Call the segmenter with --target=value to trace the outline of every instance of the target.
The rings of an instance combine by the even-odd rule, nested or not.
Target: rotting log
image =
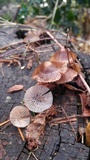
[[[37,158],[39,160],[74,160],[87,160],[88,158],[89,152],[89,148],[84,145],[80,143],[77,143],[75,134],[74,133],[70,124],[68,123],[64,123],[59,125],[50,127],[47,123],[44,134],[40,137],[41,141],[41,143],[36,151],[33,152]],[[24,85],[25,89],[29,89],[28,88],[36,83],[33,79],[30,78],[32,74],[32,72],[35,68],[37,66],[37,62],[34,56],[34,61],[31,70],[26,69],[22,70],[21,70],[20,66],[13,66],[7,67],[7,65],[2,65],[0,69],[0,122],[2,122],[8,119],[9,118],[9,114],[12,108],[20,104],[23,100],[24,95],[24,91],[17,92],[12,94],[7,94],[7,90],[12,86],[16,84],[20,84]],[[23,160],[27,159],[29,152],[26,148],[25,143],[21,139],[17,129],[9,123],[0,128],[0,144],[3,148],[3,155],[2,160]],[[63,92],[61,88],[60,94],[58,90],[54,94],[54,104],[58,106],[58,107],[62,106],[64,109],[67,115],[70,115],[77,114],[77,95],[75,92],[67,90],[66,89]],[[4,47],[11,44],[12,40],[14,42],[19,41],[15,34],[14,29],[7,28],[5,29],[0,29],[0,47]],[[43,49],[42,45],[40,49],[42,52],[39,53],[40,59],[42,61],[48,60],[51,55],[56,51],[58,47],[54,44],[53,47],[47,45],[46,49],[48,49],[48,52],[43,53]],[[90,56],[82,54],[83,53],[78,53],[80,59],[87,73],[90,68]],[[72,122],[72,124],[74,128],[76,133],[78,132],[78,127],[79,125],[78,120],[76,122]],[[19,48],[19,51],[15,50],[15,54],[24,52],[24,46],[23,48]],[[26,62],[22,61],[21,64],[26,66]],[[34,160],[33,154],[32,156],[31,154],[30,160]],[[63,113],[59,113],[61,114],[59,115],[63,117]],[[90,81],[90,77],[88,73],[88,78]],[[19,45],[17,42],[17,46]],[[30,55],[32,54],[33,57],[33,55],[31,52]],[[11,50],[12,48],[8,49]]]

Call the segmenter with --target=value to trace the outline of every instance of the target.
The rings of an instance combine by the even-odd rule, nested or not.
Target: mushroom
[[[10,120],[13,125],[17,127],[23,128],[27,126],[30,122],[30,113],[28,109],[29,108],[26,108],[22,106],[17,106],[13,108],[10,113]]]
[[[68,64],[68,62],[72,63],[75,59],[76,61],[76,54],[75,54],[69,50],[67,50],[64,48],[60,50],[59,50],[53,55],[51,56],[50,61],[53,62],[60,62],[64,64],[64,65],[67,64]]]
[[[63,74],[62,75],[60,79],[55,83],[57,84],[62,84],[72,81],[77,75],[78,74],[74,69],[68,68],[66,72]]]
[[[58,62],[52,62],[55,66],[55,67],[59,69],[60,74],[65,73],[68,68],[66,63]]]
[[[27,108],[32,111],[38,113],[42,112],[47,109],[51,107],[53,101],[53,97],[51,91],[46,86],[40,85],[37,85],[30,87],[26,92],[24,97],[24,101]]]
[[[33,79],[35,79],[39,82],[43,83],[54,82],[60,79],[61,75],[58,68],[56,68],[54,64],[52,62],[48,61],[45,62],[40,65],[39,66],[39,67],[34,70],[33,75],[32,74]]]

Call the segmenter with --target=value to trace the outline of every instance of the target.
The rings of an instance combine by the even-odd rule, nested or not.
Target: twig
[[[64,47],[64,46],[60,44],[56,38],[48,31],[46,29],[46,32],[53,40],[62,50]]]
[[[75,136],[76,136],[76,134],[75,130],[73,126],[66,113],[64,109],[61,107],[62,110],[70,124],[73,132],[74,132]],[[78,137],[76,137],[76,138],[77,138]]]
[[[0,59],[1,58],[5,56],[10,56],[10,53],[11,55],[15,54],[17,54],[13,52],[21,48],[26,46],[26,44],[24,44],[14,49],[0,55]]]
[[[17,8],[17,10],[12,20],[13,23],[15,20],[16,20],[21,7],[21,5],[18,5]]]
[[[5,121],[1,123],[0,122],[0,127],[4,125],[9,122],[10,122],[10,119]]]
[[[54,123],[54,126],[55,124],[59,124],[59,123],[65,123],[70,121],[76,121],[76,117],[79,117],[79,116],[82,117],[81,115],[73,115],[73,116],[68,116],[68,119],[66,117],[63,117],[63,118],[55,118],[49,122],[50,122],[51,124]],[[69,119],[69,120],[68,119]]]
[[[50,29],[52,27],[53,21],[55,17],[56,12],[58,5],[59,0],[56,0],[54,9],[51,21]]]
[[[34,153],[32,151],[31,153],[32,155],[35,159],[36,160],[38,160]]]
[[[16,45],[24,42],[22,41],[24,40],[19,40],[21,41],[14,42],[6,46],[0,48],[0,50],[2,50],[10,47],[14,45]]]
[[[29,160],[31,156],[31,153],[33,152],[30,152],[26,160]]]
[[[21,137],[24,142],[25,140],[25,139],[23,134],[20,128],[18,126],[18,130]]]
[[[83,77],[81,73],[80,72],[79,76],[84,85],[89,93],[90,95],[90,88],[87,83]]]

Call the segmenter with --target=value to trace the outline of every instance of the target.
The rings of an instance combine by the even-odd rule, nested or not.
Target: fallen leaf
[[[41,135],[42,134],[43,134],[46,123],[46,114],[44,113],[40,114],[38,114],[34,119],[32,122],[33,123],[30,123],[27,127],[25,132],[25,136],[27,141],[27,148],[31,150],[35,149],[38,145],[40,142],[39,143],[39,139]]]
[[[27,65],[27,69],[31,69],[32,67],[32,59],[30,59]]]
[[[24,86],[22,85],[15,85],[11,87],[10,87],[7,92],[8,93],[10,93],[18,91],[23,90]]]
[[[39,41],[40,39],[39,35],[43,32],[40,30],[36,31],[38,30],[35,30],[31,31],[33,30],[29,31],[23,41],[26,43],[29,43],[27,42],[33,43]]]
[[[48,121],[52,120],[55,115],[57,115],[57,111],[55,106],[53,105],[49,108],[51,109],[48,109],[46,117],[47,122]]]

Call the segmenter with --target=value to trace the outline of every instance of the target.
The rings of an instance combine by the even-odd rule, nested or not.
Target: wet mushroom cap
[[[24,101],[26,106],[29,110],[34,112],[37,113],[43,112],[45,110],[50,108],[53,102],[53,97],[51,91],[46,86],[40,85],[36,85],[31,87],[26,91],[24,98]]]
[[[76,61],[76,56],[77,58],[76,54],[68,50],[68,51],[65,49],[60,49],[62,50],[58,50],[55,54],[51,56],[50,61],[53,62],[60,62],[65,64],[66,63],[71,62],[72,63],[75,59]]]
[[[56,81],[56,84],[62,84],[72,81],[77,75],[78,74],[74,69],[68,68],[66,72],[63,74],[62,75],[60,79],[61,80]]]
[[[28,109],[29,108],[26,108],[22,106],[17,106],[13,108],[10,113],[10,120],[13,125],[17,127],[22,128],[26,127],[30,122],[30,113]]]
[[[56,68],[54,64],[52,62],[48,61],[45,62],[40,65],[39,66],[39,67],[35,69],[33,73],[32,78],[37,80],[39,82],[43,83],[54,82],[60,79],[61,75],[58,68]]]
[[[66,63],[58,62],[52,62],[55,66],[55,67],[59,69],[60,74],[65,73],[68,68]]]

